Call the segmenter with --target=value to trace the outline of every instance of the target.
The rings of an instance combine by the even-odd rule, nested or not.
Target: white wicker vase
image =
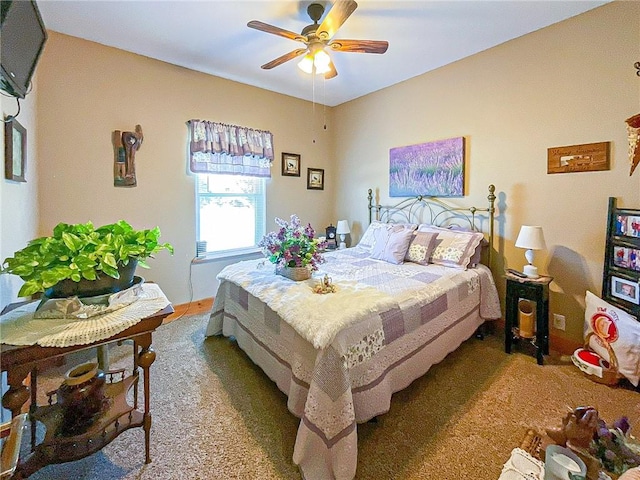
[[[276,266],[275,273],[295,281],[301,281],[309,279],[311,276],[311,271],[306,267],[280,267]]]

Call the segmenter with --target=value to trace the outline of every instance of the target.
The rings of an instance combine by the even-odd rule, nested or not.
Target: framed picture
[[[27,131],[15,118],[5,122],[5,178],[11,180],[21,182],[26,182],[25,174],[26,158],[27,153],[26,149],[27,145],[26,140]]]
[[[635,215],[631,215],[617,214],[615,222],[615,234],[621,236],[627,236],[631,237],[640,238],[640,216]]]
[[[637,305],[640,304],[640,285],[636,280],[636,282],[613,276],[611,278],[611,296],[619,298]]]
[[[324,189],[324,169],[308,168],[307,171],[307,189],[311,189],[322,190]]]
[[[282,153],[282,176],[295,176],[300,177],[300,172],[301,156],[298,154],[286,153]]]
[[[613,265],[617,267],[634,270],[635,271],[640,272],[640,249],[617,245],[613,245]]]
[[[464,195],[464,171],[466,144],[465,137],[457,137],[447,139],[400,147],[391,148],[389,152],[390,163],[389,184],[389,196],[394,197],[404,197],[420,195],[442,197],[459,197]]]

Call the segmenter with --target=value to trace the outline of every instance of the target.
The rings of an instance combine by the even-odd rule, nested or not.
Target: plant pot
[[[115,293],[119,291],[124,290],[132,286],[134,279],[134,275],[137,265],[137,259],[131,258],[127,265],[119,264],[118,267],[120,278],[116,279],[102,272],[97,272],[97,276],[96,280],[88,280],[83,278],[78,282],[68,279],[62,280],[45,291],[44,294],[47,298],[65,298],[74,296],[83,297],[92,297],[100,295]]]
[[[295,281],[301,281],[309,279],[311,276],[311,271],[306,267],[276,267],[276,274],[280,275]]]
[[[104,388],[105,382],[105,373],[99,369],[96,362],[88,362],[75,367],[65,374],[65,379],[56,392],[58,404],[62,407],[63,417],[59,432],[64,435],[76,435],[84,432],[103,411],[105,404]]]

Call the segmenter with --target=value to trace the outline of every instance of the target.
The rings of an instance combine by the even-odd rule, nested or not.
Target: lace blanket
[[[34,318],[34,314],[39,302],[33,302],[13,310],[0,317],[0,328],[2,336],[2,343],[13,345],[32,345],[37,344],[44,347],[64,347],[88,344],[113,336],[136,324],[146,317],[161,310],[170,303],[158,285],[144,283],[138,293],[137,300],[123,307],[105,314],[92,316],[88,318]]]

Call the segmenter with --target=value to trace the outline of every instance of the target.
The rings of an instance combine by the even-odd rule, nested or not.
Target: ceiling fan
[[[320,3],[312,3],[307,7],[307,12],[313,23],[305,27],[300,34],[290,31],[255,20],[248,22],[248,27],[303,43],[306,47],[296,49],[277,58],[261,66],[262,69],[271,69],[288,61],[304,55],[303,59],[298,65],[304,72],[323,74],[327,80],[337,76],[337,71],[326,49],[337,51],[359,53],[374,53],[381,54],[385,53],[388,47],[388,41],[332,39],[337,31],[358,6],[354,0],[337,0],[331,8],[322,23],[317,24],[324,13],[325,7]]]

